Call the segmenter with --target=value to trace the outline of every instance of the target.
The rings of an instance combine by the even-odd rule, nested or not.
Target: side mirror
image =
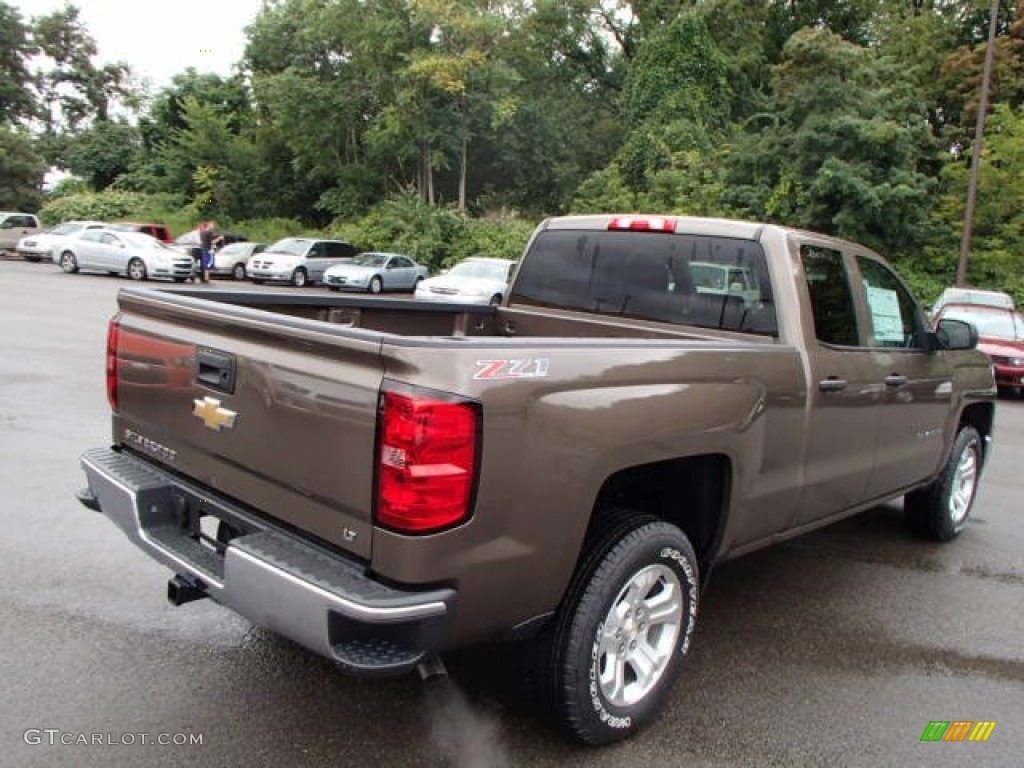
[[[952,319],[941,319],[938,324],[935,334],[939,349],[954,350],[963,350],[974,349],[978,342],[978,333],[976,327],[972,324],[964,321]]]

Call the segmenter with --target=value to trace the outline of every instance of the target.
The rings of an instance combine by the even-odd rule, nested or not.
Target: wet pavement
[[[103,356],[107,323],[123,278],[62,274],[51,265],[0,261],[0,482],[6,493],[0,509],[0,572],[4,585],[0,608],[0,766],[210,766],[275,765],[500,767],[505,766],[1022,766],[1024,756],[1024,401],[1000,401],[994,452],[967,533],[948,546],[922,542],[907,535],[897,507],[882,508],[718,568],[712,579],[684,677],[658,723],[634,740],[602,751],[567,745],[542,722],[531,694],[521,691],[514,650],[502,645],[449,656],[450,680],[425,687],[418,679],[356,680],[336,672],[332,665],[207,601],[172,609],[163,598],[169,572],[135,549],[113,525],[72,500],[83,481],[78,455],[110,439]],[[920,742],[932,720],[996,721],[987,743]],[[207,290],[237,287],[226,281]]]

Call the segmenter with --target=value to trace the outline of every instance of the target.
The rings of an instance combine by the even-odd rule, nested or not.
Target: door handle
[[[842,379],[834,377],[829,377],[819,382],[819,389],[823,392],[836,392],[844,390],[848,383]]]
[[[884,381],[887,387],[899,387],[907,384],[908,380],[906,376],[898,374],[892,374],[887,376]]]

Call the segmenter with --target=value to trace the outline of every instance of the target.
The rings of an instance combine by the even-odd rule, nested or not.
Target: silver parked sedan
[[[352,290],[365,291],[376,294],[385,291],[414,291],[419,283],[429,275],[428,268],[415,262],[406,255],[383,252],[367,252],[359,255],[351,262],[332,267],[325,272],[324,283],[332,290]]]
[[[145,280],[151,278],[169,278],[181,283],[190,276],[192,269],[192,257],[170,247],[147,234],[101,229],[90,229],[80,234],[77,238],[65,241],[58,250],[57,263],[64,272],[73,273],[83,270],[105,271],[112,274],[126,275],[135,280]]]

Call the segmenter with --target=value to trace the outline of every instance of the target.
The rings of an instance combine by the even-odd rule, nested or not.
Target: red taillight
[[[665,232],[675,232],[676,219],[672,217],[630,216],[620,216],[612,219],[607,228],[612,231],[621,230]]]
[[[382,396],[379,441],[376,518],[379,525],[403,532],[420,533],[432,532],[464,522],[470,516],[476,473],[480,414],[478,406],[471,402],[448,399],[419,391],[383,391]]]
[[[118,387],[117,351],[119,337],[119,330],[120,314],[116,314],[111,320],[108,327],[106,359],[106,380],[108,401],[114,411],[119,410]]]

